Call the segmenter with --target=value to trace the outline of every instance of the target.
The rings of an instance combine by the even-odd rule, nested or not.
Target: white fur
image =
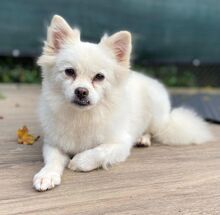
[[[143,134],[149,138],[149,134],[158,141],[164,144],[199,144],[211,140],[211,134],[208,129],[206,123],[193,112],[183,108],[171,110],[170,100],[167,92],[162,84],[151,78],[135,72],[128,69],[131,48],[130,35],[128,32],[120,32],[115,36],[105,38],[98,44],[85,43],[78,40],[74,40],[74,34],[70,33],[65,41],[66,35],[62,36],[60,45],[56,40],[56,46],[53,47],[53,41],[47,41],[44,52],[39,61],[43,71],[43,78],[42,93],[40,105],[40,118],[45,135],[45,140],[43,153],[45,164],[43,168],[34,178],[34,187],[38,190],[43,191],[52,188],[61,183],[61,176],[66,165],[71,169],[77,171],[89,171],[101,167],[106,168],[110,165],[126,160],[129,155],[131,148]],[[89,91],[90,106],[81,108],[71,103],[71,101],[74,97],[74,90],[78,87],[86,87]],[[65,75],[64,70],[72,66],[77,72],[77,77],[75,80]],[[105,80],[95,83],[91,81],[94,75],[101,72],[105,75]],[[56,16],[51,25],[55,25],[58,19],[59,26],[62,26],[62,18]],[[48,40],[52,40],[53,36],[53,32],[50,28]],[[71,161],[68,155],[75,155]],[[60,30],[56,28],[56,33]]]

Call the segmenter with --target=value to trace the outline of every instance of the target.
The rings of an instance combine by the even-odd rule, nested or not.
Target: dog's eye
[[[105,79],[105,76],[103,74],[99,73],[95,75],[93,79],[93,81],[101,81]]]
[[[74,69],[72,68],[66,68],[65,70],[65,74],[68,76],[70,76],[74,78],[76,78],[76,73]]]

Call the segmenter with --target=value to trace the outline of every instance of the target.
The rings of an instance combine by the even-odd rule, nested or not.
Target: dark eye
[[[101,81],[105,79],[105,76],[103,74],[99,73],[95,75],[93,79],[93,81]]]
[[[69,68],[65,69],[65,74],[68,76],[70,76],[74,78],[76,77],[76,73],[74,69],[72,68]]]

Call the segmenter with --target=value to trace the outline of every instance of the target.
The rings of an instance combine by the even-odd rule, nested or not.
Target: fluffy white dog
[[[133,145],[138,142],[144,145],[150,145],[150,137],[163,144],[200,144],[211,140],[212,136],[205,122],[192,111],[181,108],[171,110],[171,106],[168,93],[162,84],[151,78],[129,70],[131,49],[131,34],[126,31],[121,31],[109,37],[104,35],[99,44],[95,44],[81,41],[79,30],[71,28],[62,17],[55,15],[48,29],[48,33],[42,55],[37,62],[41,66],[43,76],[42,93],[40,105],[40,118],[45,135],[43,151],[45,166],[35,176],[33,181],[35,189],[41,191],[50,189],[61,183],[61,176],[66,166],[74,171],[90,171],[100,167],[106,168],[116,163],[125,161],[128,156]]]

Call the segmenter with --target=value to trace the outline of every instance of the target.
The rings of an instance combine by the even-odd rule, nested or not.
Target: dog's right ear
[[[54,15],[52,19],[51,24],[48,29],[47,38],[47,43],[53,48],[55,52],[59,50],[66,42],[72,42],[79,41],[80,39],[80,33],[78,29],[72,29],[69,25],[61,16],[55,15]]]
[[[80,31],[77,29],[72,29],[69,25],[65,20],[65,19],[58,15],[54,15],[51,22],[50,26],[48,28],[47,35],[47,39],[45,42],[43,50],[43,55],[38,59],[37,63],[40,67],[46,64],[52,64],[52,61],[54,57],[65,44],[72,44],[78,41],[80,41]]]

